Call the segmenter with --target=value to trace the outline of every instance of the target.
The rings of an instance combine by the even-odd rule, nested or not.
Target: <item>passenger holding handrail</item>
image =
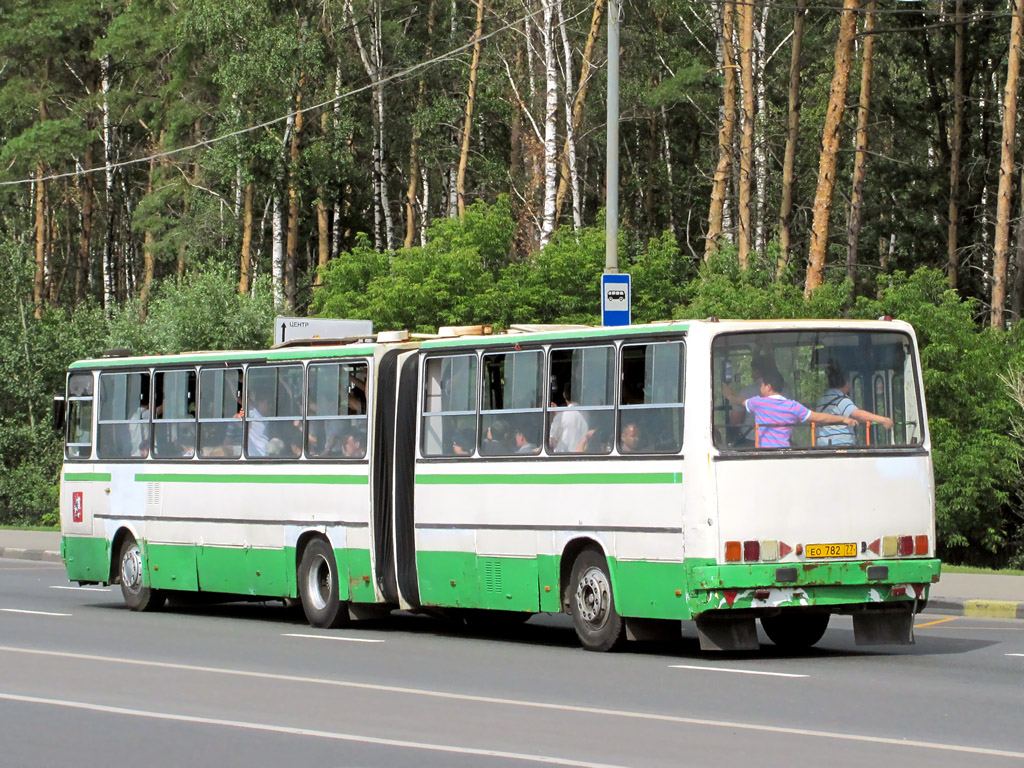
[[[790,438],[794,424],[806,422],[825,424],[841,424],[850,427],[856,426],[857,421],[852,418],[835,414],[812,411],[796,401],[784,397],[780,392],[784,385],[783,376],[776,370],[763,371],[760,387],[760,396],[745,398],[735,393],[727,382],[723,384],[723,393],[732,405],[743,406],[754,415],[757,428],[757,448],[790,448]]]
[[[893,419],[858,408],[850,398],[851,385],[849,378],[840,367],[830,362],[827,371],[829,387],[817,403],[818,410],[824,413],[844,416],[853,419],[857,422],[866,424],[869,431],[871,422],[877,422],[890,431],[893,427]],[[818,432],[818,444],[826,446],[843,446],[856,444],[855,432],[851,427],[839,425],[827,425]],[[870,446],[870,435],[867,442]]]

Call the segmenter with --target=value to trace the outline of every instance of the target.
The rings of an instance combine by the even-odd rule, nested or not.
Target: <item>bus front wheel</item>
[[[303,610],[310,625],[319,628],[336,628],[346,623],[348,619],[348,605],[339,599],[339,581],[336,560],[333,549],[325,539],[315,539],[310,541],[304,552],[299,566],[298,583]]]
[[[575,629],[584,648],[593,651],[610,651],[620,646],[625,640],[625,622],[615,609],[610,576],[605,558],[595,550],[587,549],[580,553],[575,562],[571,573],[569,603]]]
[[[762,627],[769,638],[775,645],[784,650],[803,650],[811,647],[821,640],[828,626],[830,614],[826,613],[782,613],[775,616],[761,618]]]
[[[135,538],[129,535],[123,541],[119,556],[119,579],[122,595],[126,604],[134,611],[150,611],[159,609],[167,598],[162,591],[145,586],[143,577],[144,565],[140,548]]]

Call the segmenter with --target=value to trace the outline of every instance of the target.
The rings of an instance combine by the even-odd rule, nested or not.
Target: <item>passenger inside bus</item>
[[[571,385],[567,382],[562,390],[562,397],[566,410],[558,411],[552,420],[549,437],[549,448],[555,453],[565,453],[580,452],[588,431],[587,417],[580,411],[576,409],[577,404],[572,398]],[[560,407],[557,403],[553,400],[550,407]]]
[[[873,422],[878,423],[888,430],[893,429],[893,419],[858,408],[850,397],[851,386],[849,376],[834,362],[830,362],[827,369],[829,387],[818,401],[816,408],[823,413],[843,415],[869,425]],[[830,446],[855,445],[857,441],[854,429],[845,425],[825,425],[817,432],[817,445]]]

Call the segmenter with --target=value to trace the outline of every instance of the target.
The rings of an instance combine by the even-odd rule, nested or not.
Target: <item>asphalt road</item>
[[[90,768],[122,763],[147,766],[427,766],[708,766],[879,765],[978,766],[1024,765],[1024,621],[926,615],[919,616],[916,646],[858,650],[849,619],[836,619],[817,648],[799,655],[780,655],[766,640],[758,654],[701,654],[693,628],[686,629],[680,642],[667,646],[633,646],[619,654],[596,654],[580,651],[566,617],[536,617],[504,639],[475,635],[442,620],[402,614],[336,631],[314,630],[276,603],[171,608],[148,615],[125,610],[118,589],[73,588],[58,564],[0,558],[0,765]]]

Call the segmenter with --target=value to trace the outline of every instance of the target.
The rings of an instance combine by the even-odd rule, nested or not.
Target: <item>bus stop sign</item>
[[[601,279],[602,309],[602,326],[622,326],[631,324],[631,280],[629,274],[602,274]]]

